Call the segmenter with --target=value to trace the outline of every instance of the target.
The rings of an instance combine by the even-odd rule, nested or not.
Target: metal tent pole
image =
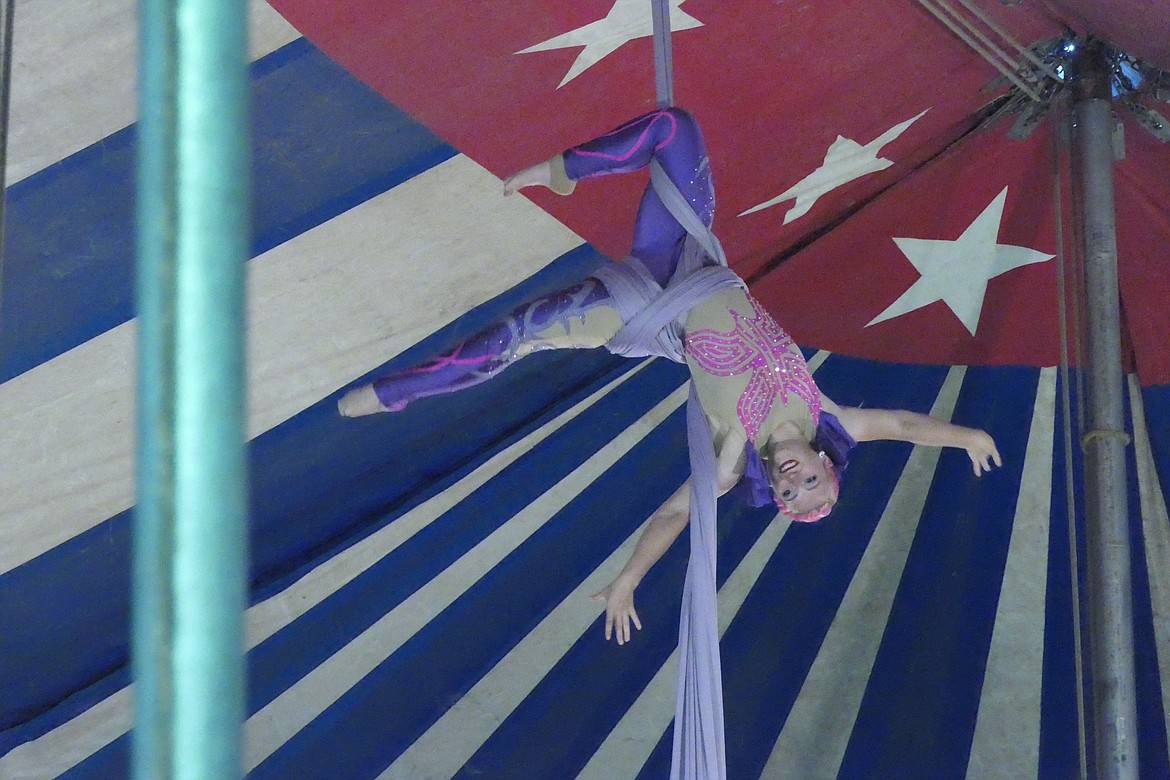
[[[142,332],[140,394],[139,505],[137,517],[134,648],[138,687],[134,769],[137,777],[211,780],[241,776],[240,736],[244,710],[243,617],[246,570],[246,476],[244,422],[244,268],[249,242],[249,128],[247,120],[246,12],[243,0],[142,0],[142,98],[139,177],[139,301]]]
[[[1112,113],[1109,70],[1099,47],[1090,45],[1081,56],[1076,87],[1077,158],[1083,201],[1083,223],[1087,326],[1088,422],[1083,438],[1087,532],[1092,685],[1097,776],[1100,780],[1138,778],[1138,768],[1126,448],[1130,440],[1125,431],[1113,178]]]
[[[133,537],[132,655],[135,721],[132,736],[132,772],[135,779],[170,778],[173,695],[170,678],[173,629],[173,596],[170,576],[174,513],[174,289],[176,198],[174,179],[175,160],[174,7],[172,0],[141,0],[139,7],[139,120],[137,126],[136,211],[137,229],[136,306],[138,334],[136,497]]]

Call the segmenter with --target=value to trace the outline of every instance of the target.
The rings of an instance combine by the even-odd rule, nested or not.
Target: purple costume
[[[557,344],[543,342],[541,335],[566,329],[574,319],[582,319],[593,307],[614,305],[608,290],[598,279],[591,277],[573,286],[521,305],[505,318],[477,334],[454,349],[411,369],[375,380],[374,389],[382,406],[391,411],[399,411],[415,399],[461,390],[490,379],[520,357],[539,349],[556,348]],[[566,172],[571,180],[632,171],[647,166],[652,157],[662,166],[705,226],[710,226],[714,211],[714,195],[703,139],[691,115],[679,109],[666,109],[637,118],[596,139],[566,151],[563,155]],[[642,198],[635,224],[632,255],[640,260],[658,284],[664,286],[673,274],[681,254],[686,230],[676,221],[651,185]]]
[[[618,328],[616,318],[602,323],[611,330],[592,333],[593,340],[579,344],[547,338],[549,333],[563,334],[575,323],[582,324],[595,308],[616,306],[609,288],[622,281],[603,271],[595,277],[517,307],[509,315],[448,352],[410,369],[377,379],[372,385],[383,408],[398,412],[415,399],[457,391],[489,380],[517,359],[538,350],[571,346],[597,346],[608,341]],[[692,233],[708,230],[713,220],[715,199],[705,145],[695,119],[683,109],[671,108],[645,114],[602,136],[566,151],[562,156],[566,174],[571,181],[640,169],[655,161],[682,196],[699,225],[692,225]],[[647,186],[637,213],[631,252],[658,286],[667,285],[679,264],[688,232],[665,204],[655,185]],[[845,453],[852,444],[832,415],[820,415],[814,447],[826,449],[840,472],[845,466]],[[747,448],[747,473],[752,503],[759,507],[771,502],[771,490],[753,446]],[[769,385],[753,399],[744,399],[743,421],[750,444],[754,438],[752,420],[783,388]],[[819,412],[818,394],[809,377],[810,392],[798,394]],[[782,332],[766,313],[758,312],[768,319],[762,326]],[[718,247],[703,249],[714,257]],[[797,359],[800,353],[794,347],[787,347]]]

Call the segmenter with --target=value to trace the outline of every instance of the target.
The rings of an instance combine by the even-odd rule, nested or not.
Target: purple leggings
[[[706,149],[697,122],[687,111],[672,107],[643,115],[598,138],[570,149],[563,154],[567,174],[572,181],[614,173],[626,173],[648,166],[652,158],[657,160],[706,226],[710,227],[714,216],[715,199]],[[664,286],[674,272],[686,232],[669,212],[652,186],[648,185],[641,200],[635,224],[631,253],[646,265],[660,285]]]
[[[520,349],[554,329],[562,332],[572,318],[581,318],[590,308],[610,305],[608,293],[599,281],[590,277],[580,283],[521,305],[507,316],[451,350],[415,368],[382,377],[372,383],[379,400],[388,411],[399,411],[415,399],[452,392],[484,382],[533,349]],[[571,180],[635,171],[656,159],[708,227],[714,214],[714,194],[706,150],[698,125],[689,112],[673,107],[643,115],[595,139],[563,152],[566,171]],[[639,205],[631,253],[642,261],[663,287],[675,270],[686,232],[670,214],[652,187],[648,185]]]

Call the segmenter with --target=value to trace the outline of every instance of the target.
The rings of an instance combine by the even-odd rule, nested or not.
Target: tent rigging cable
[[[1053,67],[1039,57],[1029,48],[1023,45],[1012,36],[989,16],[976,4],[970,0],[959,0],[962,5],[993,32],[1001,38],[1012,48],[1033,65],[1050,77],[1056,80],[1060,79]],[[937,0],[937,2],[943,3],[947,0]]]
[[[969,0],[958,0],[975,19],[968,18],[947,0],[918,0],[919,4],[929,12],[1024,93],[1037,102],[1045,101],[1035,82],[1031,83],[1023,77],[1028,71],[1020,67],[1019,59],[1013,59],[1003,48],[1009,48],[1028,61],[1045,75],[1057,81],[1062,80],[1048,63],[1044,62],[1026,47],[1018,42]],[[1002,41],[998,44],[991,36],[996,36]],[[979,22],[988,30],[981,29]]]
[[[1067,127],[1068,115],[1062,111],[1063,103],[1058,100],[1052,103],[1051,136],[1053,183],[1053,199],[1057,263],[1056,267],[1060,342],[1061,399],[1063,416],[1062,432],[1063,437],[1066,504],[1065,514],[1068,530],[1076,694],[1079,767],[1082,780],[1087,779],[1086,716],[1084,697],[1082,626],[1080,601],[1079,559],[1076,504],[1074,482],[1069,353],[1068,298],[1066,267],[1067,255],[1065,251],[1061,167],[1064,158],[1063,131]],[[1078,407],[1083,406],[1078,395]]]

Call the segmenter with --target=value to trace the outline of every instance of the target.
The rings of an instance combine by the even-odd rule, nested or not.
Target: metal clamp
[[[1120,440],[1124,446],[1128,446],[1132,440],[1131,436],[1127,433],[1123,431],[1104,429],[1098,429],[1085,432],[1080,438],[1082,449],[1085,449],[1094,439],[1105,439]]]

